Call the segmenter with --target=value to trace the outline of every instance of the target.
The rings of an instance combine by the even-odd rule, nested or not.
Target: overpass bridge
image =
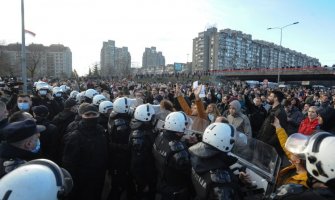
[[[211,70],[210,73],[211,76],[221,76],[226,79],[233,80],[253,80],[262,81],[267,78],[270,82],[277,82],[278,70],[280,74],[280,81],[288,82],[291,81],[328,81],[335,82],[335,69],[330,68],[318,67],[302,67],[300,68],[284,68],[280,69],[276,68],[266,69],[251,69],[217,70]]]

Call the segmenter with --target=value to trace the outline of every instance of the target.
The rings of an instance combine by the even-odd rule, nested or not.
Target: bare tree
[[[6,51],[5,52],[4,46],[1,45],[5,43],[2,43],[0,40],[0,76],[7,76],[12,75],[12,70],[10,66],[9,55]]]
[[[41,67],[41,62],[43,58],[44,55],[45,57],[45,48],[43,45],[39,44],[32,44],[28,46],[27,66],[27,69],[32,80],[33,80],[35,75],[36,75],[36,71],[38,67]]]

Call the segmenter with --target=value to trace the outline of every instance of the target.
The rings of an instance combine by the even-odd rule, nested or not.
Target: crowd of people
[[[335,143],[335,91],[324,89],[317,90],[300,87],[289,89],[273,89],[265,85],[252,87],[240,82],[211,83],[195,86],[189,81],[182,83],[142,83],[125,79],[117,81],[80,80],[55,81],[41,80],[33,84],[30,94],[23,94],[6,86],[2,88],[0,106],[0,198],[14,196],[25,190],[7,187],[16,184],[20,187],[25,187],[40,168],[45,172],[41,180],[55,185],[46,167],[52,171],[62,184],[57,182],[54,190],[37,191],[49,193],[50,199],[62,198],[71,200],[130,199],[148,200],[209,199],[245,199],[247,194],[241,188],[253,188],[254,184],[251,176],[245,170],[235,171],[231,168],[239,160],[231,152],[237,140],[238,134],[242,133],[245,137],[261,141],[273,147],[281,159],[290,162],[283,162],[276,183],[276,190],[272,195],[262,198],[283,199],[335,199],[335,161],[331,159]],[[297,137],[298,132],[306,140],[301,151],[295,151],[288,143]],[[18,183],[16,176],[24,177],[17,171],[25,168],[35,174]],[[197,128],[197,134],[190,134],[191,116],[193,129]]]

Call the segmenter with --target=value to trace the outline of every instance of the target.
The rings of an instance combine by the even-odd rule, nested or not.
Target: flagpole
[[[24,0],[21,0],[21,8],[22,26],[22,37],[21,54],[21,69],[22,73],[23,91],[24,94],[27,94],[27,80],[26,63],[26,59],[25,42],[25,32],[24,15]]]

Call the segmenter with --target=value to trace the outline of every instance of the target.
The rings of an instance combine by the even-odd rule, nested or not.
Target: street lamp
[[[25,32],[24,15],[24,0],[21,0],[21,7],[22,27],[22,37],[21,54],[21,65],[22,75],[23,89],[23,93],[26,94],[27,94],[27,80],[26,65],[26,61],[25,44]]]
[[[289,26],[295,25],[299,23],[300,22],[296,22],[280,27],[273,27],[267,28],[267,30],[278,29],[280,29],[280,47],[279,56],[278,63],[278,67],[277,82],[279,86],[280,78],[280,74],[281,62],[281,58],[282,42],[282,33],[283,29]]]

